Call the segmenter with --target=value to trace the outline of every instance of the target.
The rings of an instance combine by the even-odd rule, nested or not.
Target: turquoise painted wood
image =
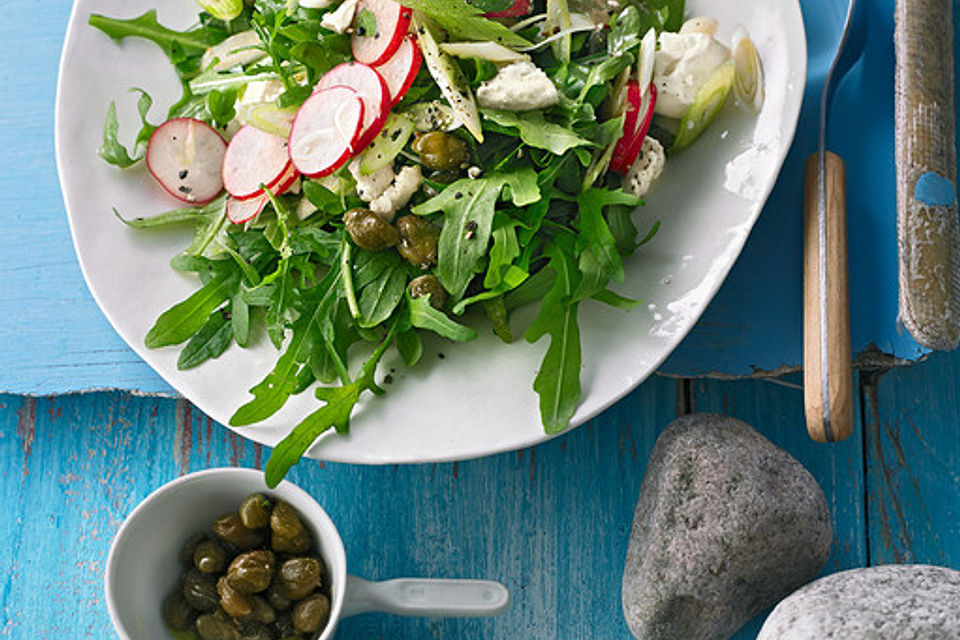
[[[346,542],[350,569],[373,580],[403,575],[485,577],[504,581],[515,597],[507,614],[494,620],[434,621],[367,615],[344,622],[340,638],[629,638],[620,610],[620,581],[634,506],[647,459],[659,430],[679,413],[695,410],[722,411],[748,421],[801,459],[824,487],[835,521],[836,541],[827,571],[862,565],[866,561],[861,437],[827,449],[809,442],[803,432],[800,392],[764,381],[694,382],[654,377],[606,413],[564,437],[527,450],[467,462],[429,465],[373,467],[303,462],[290,477],[317,497],[339,526]],[[184,472],[227,465],[261,468],[270,452],[215,424],[183,400],[148,398],[115,392],[47,398],[0,397],[0,451],[3,503],[14,511],[0,526],[0,544],[11,551],[0,558],[0,602],[4,616],[0,638],[112,637],[101,587],[108,544],[126,514],[154,488]],[[753,638],[760,623],[758,619],[736,639]],[[50,596],[75,616],[46,605]]]

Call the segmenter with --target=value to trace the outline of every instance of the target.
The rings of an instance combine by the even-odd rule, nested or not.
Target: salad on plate
[[[320,436],[329,431],[348,432],[351,414],[364,393],[384,394],[376,367],[390,348],[411,368],[422,358],[424,331],[458,343],[474,339],[478,332],[462,316],[476,313],[501,340],[550,341],[533,385],[546,434],[566,429],[581,397],[579,306],[596,303],[629,310],[640,303],[613,290],[624,278],[624,261],[654,237],[660,223],[645,216],[639,230],[634,215],[672,155],[687,151],[727,104],[758,111],[763,101],[762,67],[755,47],[742,26],[728,43],[718,40],[716,19],[684,16],[683,0],[204,0],[196,25],[182,32],[159,24],[155,10],[130,19],[91,14],[88,22],[118,42],[128,37],[148,38],[162,48],[182,82],[183,94],[160,124],[148,120],[152,97],[138,88],[141,126],[131,149],[120,142],[115,104],[107,112],[100,157],[123,169],[141,162],[180,207],[153,217],[116,216],[137,230],[192,224],[194,240],[170,261],[174,269],[197,276],[198,290],[160,315],[144,339],[150,349],[182,345],[177,366],[185,370],[264,336],[278,349],[277,363],[229,420],[232,427],[255,425],[279,411],[291,396],[311,391],[319,402],[275,448],[266,467],[267,481],[273,487]],[[512,326],[511,312],[530,303],[540,308],[529,327]]]

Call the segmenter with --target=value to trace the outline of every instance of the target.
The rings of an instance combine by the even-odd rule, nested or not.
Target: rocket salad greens
[[[708,125],[735,86],[753,87],[754,94],[737,97],[758,106],[759,59],[736,52],[698,73],[706,78],[688,97],[682,120],[654,115],[658,95],[675,95],[666,67],[653,74],[657,37],[685,30],[683,0],[275,0],[206,0],[196,26],[179,32],[158,23],[155,10],[128,20],[93,14],[88,22],[118,42],[130,36],[150,39],[164,51],[182,81],[183,95],[159,126],[147,121],[152,98],[140,90],[139,112],[142,124],[131,150],[119,143],[116,106],[108,108],[100,157],[123,168],[145,159],[153,176],[186,206],[152,218],[120,218],[136,230],[186,224],[195,226],[193,242],[170,262],[175,270],[196,274],[201,288],[162,314],[144,339],[151,349],[184,344],[177,366],[190,369],[224,353],[233,343],[246,348],[259,323],[280,354],[276,364],[229,421],[233,427],[252,426],[279,411],[291,396],[312,390],[320,403],[275,448],[265,471],[273,487],[325,431],[347,432],[354,407],[363,393],[384,394],[374,375],[384,352],[394,347],[411,368],[421,357],[424,330],[460,343],[477,337],[458,317],[472,310],[485,314],[497,337],[513,341],[512,310],[536,302],[540,311],[521,335],[527,342],[550,341],[534,385],[545,432],[556,433],[566,428],[581,398],[578,306],[590,300],[626,310],[639,304],[609,289],[624,280],[624,260],[655,235],[659,223],[648,222],[639,234],[632,215],[663,165],[664,149],[678,151]],[[359,343],[373,350],[358,369],[347,355]],[[713,47],[709,25],[695,34],[697,47]],[[673,66],[693,59],[681,50]]]

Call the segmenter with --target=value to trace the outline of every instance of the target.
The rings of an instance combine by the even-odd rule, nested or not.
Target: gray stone
[[[640,640],[721,640],[729,637],[745,623],[818,575],[829,555],[832,533],[829,511],[821,487],[799,462],[741,421],[719,415],[699,414],[684,416],[670,424],[659,437],[647,467],[635,513],[623,578],[622,605],[630,631]]]
[[[757,640],[955,640],[960,639],[960,572],[939,567],[920,565],[890,565],[846,571],[825,577],[801,589],[779,604],[767,619]]]

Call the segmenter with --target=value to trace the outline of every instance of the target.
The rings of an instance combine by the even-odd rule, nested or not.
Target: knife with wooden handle
[[[897,0],[895,37],[896,63],[895,106],[899,268],[899,312],[901,321],[918,343],[930,349],[951,350],[960,343],[960,229],[956,197],[955,104],[952,0]]]
[[[839,46],[825,78],[820,100],[818,151],[808,159],[805,172],[803,255],[804,365],[804,400],[807,429],[811,438],[820,442],[835,442],[848,438],[853,431],[853,396],[847,252],[845,174],[843,160],[827,150],[827,123],[835,88],[863,51],[867,31],[866,0],[850,0]]]

